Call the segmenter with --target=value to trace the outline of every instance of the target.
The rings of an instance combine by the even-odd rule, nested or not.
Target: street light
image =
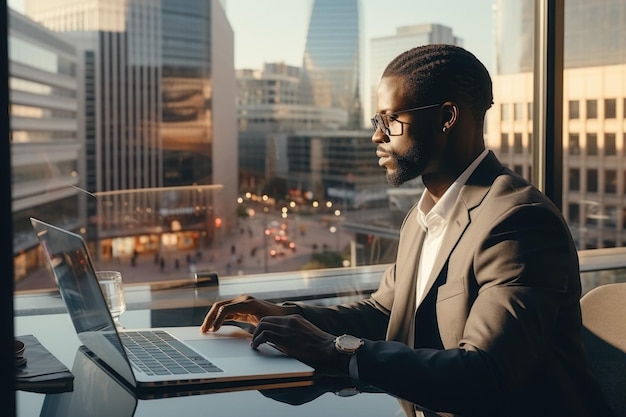
[[[336,246],[336,252],[339,252],[339,235],[338,228],[334,225],[329,228],[330,233],[335,234]]]
[[[339,231],[337,226],[336,225],[338,225],[341,212],[338,208],[334,211],[335,219],[335,225],[332,225],[330,229],[331,233],[335,233],[336,234],[335,239],[336,237],[336,251],[339,252]]]

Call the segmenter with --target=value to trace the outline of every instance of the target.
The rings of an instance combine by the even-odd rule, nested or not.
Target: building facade
[[[300,131],[285,135],[286,170],[279,173],[279,177],[284,178],[293,196],[317,200],[325,199],[337,203],[346,210],[387,205],[387,184],[384,174],[376,162],[375,148],[371,141],[372,130],[343,130],[333,131],[325,130],[323,131]]]
[[[623,52],[626,41],[626,3],[616,0],[605,0],[603,4],[574,0],[567,3],[565,11],[563,105],[563,212],[579,249],[591,249],[626,245],[626,170],[624,166],[624,146],[626,142],[626,57]],[[497,51],[498,73],[493,75],[495,104],[488,114],[487,137],[488,146],[496,151],[500,159],[514,170],[530,179],[532,144],[532,112],[533,90],[532,67],[532,37],[515,33],[533,22],[533,1],[515,2],[496,2],[496,13],[499,44]],[[504,45],[504,39],[521,39],[518,45]]]
[[[237,97],[239,145],[240,184],[243,191],[256,192],[260,193],[278,177],[284,185],[284,179],[288,176],[285,151],[286,133],[301,130],[335,130],[347,124],[347,113],[330,108],[318,107],[304,103],[300,95],[301,68],[279,63],[265,63],[263,70],[242,69],[237,71]]]
[[[21,14],[9,9],[9,23],[10,97],[12,168],[12,203],[14,232],[13,239],[15,274],[17,280],[24,278],[36,264],[38,243],[29,220],[31,216],[75,230],[84,225],[85,217],[79,208],[84,207],[85,195],[79,191],[84,182],[84,172],[79,169],[83,151],[77,118],[79,112],[77,70],[77,52],[75,46],[67,39],[44,28]]]

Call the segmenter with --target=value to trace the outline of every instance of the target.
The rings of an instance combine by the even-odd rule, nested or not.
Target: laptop
[[[82,236],[31,217],[31,223],[38,237],[80,341],[98,362],[124,381],[136,392],[143,392],[155,389],[182,387],[186,390],[211,386],[212,389],[229,388],[259,389],[273,387],[303,386],[312,384],[313,368],[284,354],[272,346],[263,343],[257,351],[250,348],[251,335],[237,326],[222,326],[218,332],[202,334],[198,326],[139,329],[121,329],[115,326],[96,277],[94,265]],[[180,360],[176,357],[174,365],[169,357],[164,365],[173,365],[173,369],[169,371],[161,369],[157,363],[154,369],[154,359],[144,357],[145,353],[137,351],[146,336],[150,341],[149,351],[165,350],[171,355],[186,354],[188,358]],[[126,339],[136,336],[143,340],[130,342]],[[174,346],[160,349],[166,344]]]

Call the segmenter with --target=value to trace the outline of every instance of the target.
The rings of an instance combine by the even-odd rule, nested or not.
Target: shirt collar
[[[441,226],[445,227],[447,224],[447,220],[458,197],[463,186],[471,175],[488,154],[488,150],[486,148],[463,172],[451,185],[444,193],[440,199],[435,203],[429,191],[425,189],[420,198],[418,205],[417,218],[418,222],[424,231],[429,231],[442,230]]]

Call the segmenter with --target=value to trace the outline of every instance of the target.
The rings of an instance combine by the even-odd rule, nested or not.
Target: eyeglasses
[[[397,118],[399,114],[432,108],[439,106],[441,104],[433,104],[429,105],[418,107],[394,112],[386,114],[377,113],[370,119],[374,129],[380,129],[386,136],[399,136],[403,134],[403,126],[406,122],[399,121]]]

